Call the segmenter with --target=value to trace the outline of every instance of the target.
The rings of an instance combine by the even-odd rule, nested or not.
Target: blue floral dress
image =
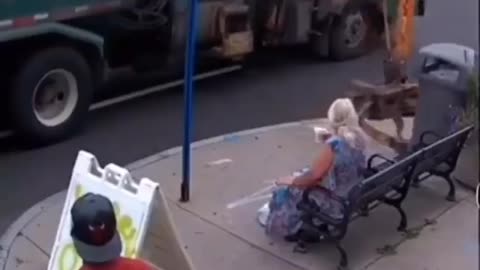
[[[343,139],[339,137],[332,137],[327,142],[334,152],[335,157],[333,166],[330,169],[328,176],[324,181],[327,185],[326,187],[340,196],[345,196],[352,187],[362,180],[362,173],[365,163],[365,157],[364,152],[365,144],[360,142],[356,145],[359,147],[352,147]],[[273,236],[279,236],[283,237],[296,234],[302,226],[301,213],[297,208],[297,204],[302,200],[303,189],[292,187],[280,187],[273,192],[273,196],[269,203],[270,212],[266,224],[266,234]],[[341,216],[341,206],[330,198],[326,193],[319,191],[315,191],[310,194],[310,198],[316,201],[319,207],[325,212],[333,217],[337,217]]]

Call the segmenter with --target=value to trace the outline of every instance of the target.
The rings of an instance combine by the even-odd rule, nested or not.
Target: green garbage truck
[[[76,133],[83,125],[97,87],[105,80],[108,71],[123,67],[131,67],[136,70],[165,69],[183,60],[187,30],[189,0],[48,0],[38,1],[16,0],[0,0],[0,57],[1,99],[16,134],[34,144],[44,145],[62,140]],[[370,35],[383,32],[381,0],[199,0],[198,51],[208,57],[241,61],[260,47],[281,46],[303,43],[309,44],[313,55],[342,60],[362,55],[367,51]],[[388,0],[393,3],[399,0]]]

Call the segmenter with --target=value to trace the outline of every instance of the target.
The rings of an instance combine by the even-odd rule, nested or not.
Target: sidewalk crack
[[[402,234],[402,238],[397,242],[393,244],[389,245],[385,245],[384,247],[377,249],[377,252],[381,255],[374,259],[361,268],[363,270],[368,270],[374,265],[382,259],[389,256],[397,254],[397,249],[404,243],[411,239],[415,238],[427,227],[436,224],[439,218],[452,209],[460,204],[466,200],[462,199],[448,207],[432,218],[426,218],[423,223],[415,227],[410,228],[406,232]],[[383,249],[386,251],[382,253]]]
[[[49,258],[50,258],[50,254],[48,254],[48,252],[43,249],[35,242],[28,236],[22,233],[18,234],[22,236],[32,244],[41,252]]]
[[[168,200],[174,204],[180,209],[190,214],[208,224],[218,229],[239,240],[245,243],[254,248],[266,253],[279,260],[286,263],[287,264],[300,270],[309,270],[309,269],[288,260],[268,250],[241,236],[226,229],[207,219],[188,209],[179,204],[175,201],[167,197],[167,201]]]

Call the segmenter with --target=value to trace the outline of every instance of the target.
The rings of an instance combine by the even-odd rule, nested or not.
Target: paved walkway
[[[160,182],[168,198],[173,216],[186,249],[198,270],[223,269],[293,270],[334,269],[339,257],[333,247],[325,245],[319,245],[307,254],[292,253],[292,244],[275,242],[267,238],[256,222],[256,210],[268,199],[260,197],[243,204],[242,199],[268,186],[274,178],[287,175],[309,163],[318,147],[313,141],[312,124],[321,124],[322,120],[288,124],[243,132],[212,139],[197,143],[193,155],[193,182],[191,202],[184,204],[178,203],[181,174],[181,152],[176,148],[131,164],[129,168],[136,177],[147,177]],[[433,179],[425,182],[420,189],[412,189],[405,205],[409,218],[409,226],[419,232],[415,237],[408,237],[394,230],[398,223],[398,214],[390,208],[380,206],[367,218],[358,219],[352,224],[344,243],[350,254],[351,269],[398,270],[403,269],[422,270],[478,269],[478,234],[477,211],[472,194],[461,189],[457,190],[457,203],[444,200],[447,190],[446,183]],[[45,270],[65,197],[65,191],[53,196],[34,206],[15,222],[0,240],[0,270]],[[391,150],[371,144],[372,152],[381,152],[387,155],[393,155]],[[389,122],[375,122],[376,126],[386,131],[394,130]],[[472,174],[477,173],[476,169],[472,168]]]

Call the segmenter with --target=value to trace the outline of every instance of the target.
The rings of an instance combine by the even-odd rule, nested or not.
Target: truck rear
[[[16,133],[27,142],[42,145],[64,139],[76,133],[84,124],[95,90],[104,80],[106,71],[122,67],[132,67],[137,71],[167,69],[183,61],[187,28],[189,0],[47,0],[43,1],[1,0],[0,5],[0,68],[3,88],[0,94]],[[213,58],[241,61],[260,47],[308,44],[313,55],[341,60],[352,58],[366,53],[371,46],[371,40],[377,40],[383,29],[380,0],[243,0],[233,1],[221,0],[200,0],[198,46],[200,53]]]

